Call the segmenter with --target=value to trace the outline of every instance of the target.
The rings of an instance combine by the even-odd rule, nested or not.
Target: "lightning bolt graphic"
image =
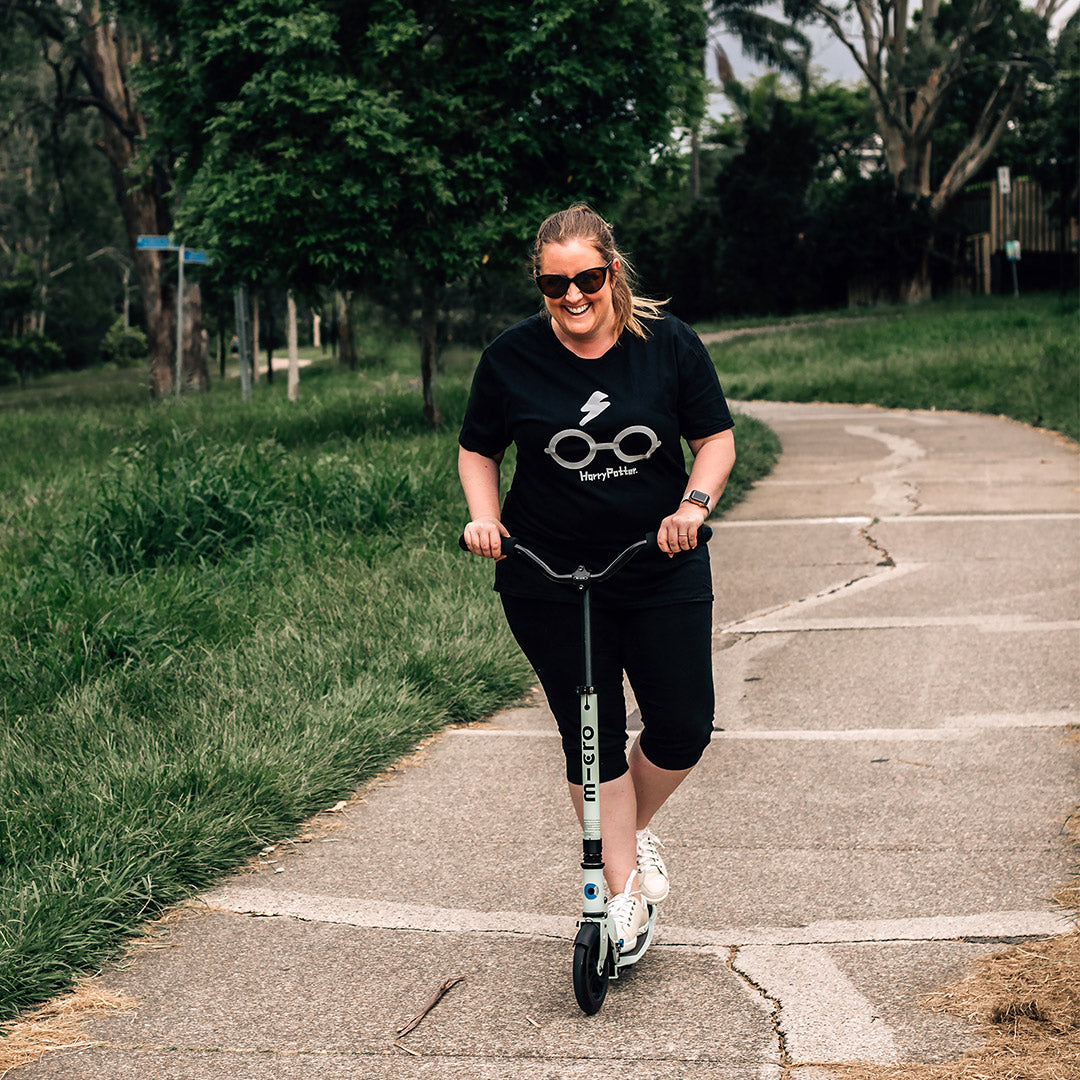
[[[582,427],[609,407],[611,403],[607,398],[607,394],[600,391],[595,391],[581,409],[583,416],[581,423]]]

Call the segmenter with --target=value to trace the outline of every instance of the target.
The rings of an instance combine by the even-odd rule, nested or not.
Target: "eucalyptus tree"
[[[365,288],[404,259],[420,295],[421,362],[425,414],[433,424],[441,420],[434,393],[438,319],[445,286],[486,262],[522,261],[529,224],[573,198],[589,198],[601,208],[614,202],[644,164],[671,151],[680,125],[688,125],[703,111],[705,16],[701,0],[536,0],[526,6],[488,0],[214,0],[194,4],[146,0],[145,11],[173,44],[172,61],[153,66],[145,90],[155,107],[151,139],[174,150],[180,183],[182,227],[244,279],[273,277],[288,287]]]
[[[94,145],[101,137],[101,123],[87,109],[63,107],[58,100],[63,88],[57,85],[54,57],[42,50],[38,35],[24,22],[6,19],[0,14],[0,173],[0,278],[31,282],[20,332],[46,334],[62,347],[64,364],[80,367],[96,361],[101,340],[114,316],[114,308],[122,294],[125,257],[116,247],[123,241],[117,208],[111,200],[107,163]]]
[[[96,142],[108,161],[116,202],[122,215],[127,242],[143,304],[150,354],[151,393],[163,395],[172,391],[176,309],[172,280],[159,253],[136,250],[136,237],[141,234],[169,234],[173,222],[169,157],[151,158],[140,153],[140,141],[146,132],[146,120],[133,77],[136,66],[152,64],[169,46],[150,37],[124,0],[103,3],[99,0],[0,0],[0,31],[5,35],[32,33],[38,40],[38,52],[50,73],[48,93],[41,100],[51,111],[54,126],[76,111],[91,111],[100,121]],[[205,356],[195,334],[185,354],[186,369],[197,385],[206,381]]]
[[[1064,0],[1036,0],[1024,7],[1019,0],[923,0],[919,5],[909,0],[782,0],[783,15],[795,26],[822,25],[841,43],[861,70],[873,106],[885,164],[897,195],[913,206],[921,205],[932,220],[939,219],[951,201],[983,169],[1042,74],[1049,49],[1049,25]],[[966,95],[971,119],[967,137],[952,147],[949,160],[935,161],[935,135],[956,95]],[[930,233],[926,233],[915,265],[901,286],[901,299],[916,302],[930,297]],[[729,21],[737,15],[761,10],[769,0],[711,0],[712,18]]]

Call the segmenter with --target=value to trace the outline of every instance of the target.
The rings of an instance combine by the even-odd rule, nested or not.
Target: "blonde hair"
[[[537,232],[533,255],[533,275],[540,273],[540,261],[544,247],[548,244],[562,244],[581,239],[595,247],[604,263],[617,259],[621,262],[618,272],[612,272],[612,301],[616,324],[615,335],[617,341],[625,328],[638,337],[646,338],[649,333],[641,320],[657,320],[664,317],[660,307],[668,301],[659,301],[633,295],[635,281],[632,268],[627,260],[616,248],[610,225],[586,203],[578,203],[551,215],[540,226]]]

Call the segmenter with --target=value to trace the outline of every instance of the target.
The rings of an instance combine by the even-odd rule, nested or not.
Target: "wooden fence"
[[[1047,207],[1051,200],[1035,180],[1020,179],[1012,181],[1010,194],[1004,197],[996,183],[987,184],[979,190],[960,196],[952,214],[969,232],[965,255],[971,292],[989,294],[993,288],[995,260],[999,265],[1004,258],[1005,240],[1019,240],[1021,258],[1056,256],[1059,260],[1077,252],[1080,233],[1076,216],[1072,215],[1063,229],[1056,215],[1051,216]]]

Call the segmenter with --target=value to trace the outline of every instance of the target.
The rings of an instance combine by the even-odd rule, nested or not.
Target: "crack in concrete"
[[[880,567],[896,568],[896,562],[888,551],[870,532],[870,526],[859,528],[859,535],[869,546],[874,551],[880,555],[880,560],[876,565]],[[880,519],[875,519],[872,524],[877,524]]]
[[[747,973],[737,966],[739,946],[731,946],[725,967],[741,980],[768,1006],[771,1021],[777,1039],[778,1061],[780,1072],[779,1080],[790,1080],[793,1063],[787,1047],[787,1036],[781,1023],[781,1014],[782,1004],[778,997],[771,995]]]

